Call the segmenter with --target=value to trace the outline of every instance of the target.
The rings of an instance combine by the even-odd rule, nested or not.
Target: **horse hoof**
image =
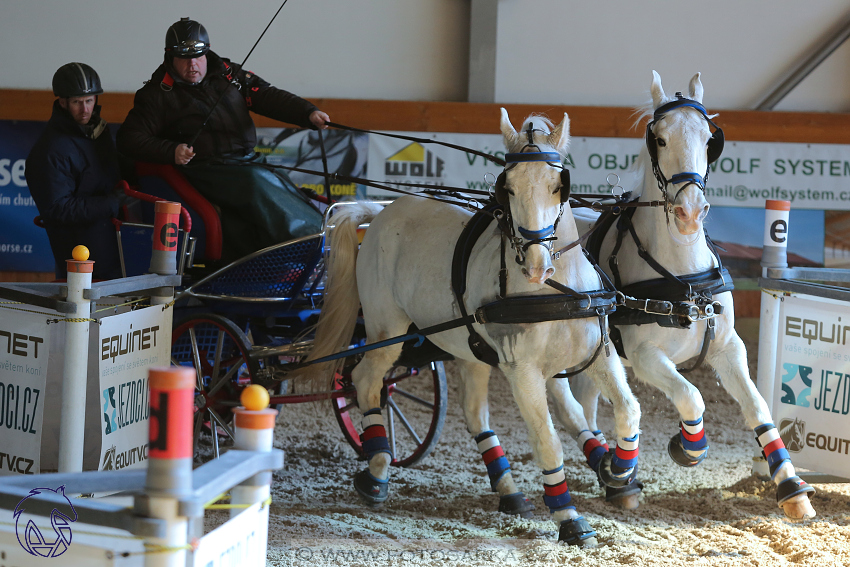
[[[632,510],[639,507],[639,498],[643,488],[643,484],[639,481],[635,481],[630,484],[619,488],[609,487],[606,486],[606,495],[605,500],[618,508],[626,510]]]
[[[611,468],[612,465],[613,451],[604,455],[600,461],[599,466],[597,471],[598,479],[604,487],[620,488],[629,485],[634,479],[636,475],[636,467],[631,469],[628,475],[624,476],[614,474]]]
[[[558,540],[569,545],[585,548],[589,548],[596,547],[598,543],[596,538],[597,532],[593,530],[585,518],[581,516],[577,517],[578,518],[561,521]]]
[[[677,464],[683,467],[692,467],[697,465],[703,461],[707,456],[708,446],[706,446],[702,454],[696,459],[686,453],[682,444],[680,434],[676,432],[668,444],[668,453],[673,461]]]
[[[779,506],[782,507],[787,517],[793,519],[806,519],[815,517],[816,513],[811,504],[807,495],[809,493],[813,493],[816,491],[798,476],[791,476],[778,484],[777,489],[777,501]]]
[[[816,516],[816,512],[811,504],[807,495],[804,493],[790,498],[781,504],[787,518],[797,520],[802,520],[814,518]]]
[[[528,519],[533,517],[532,511],[535,510],[534,505],[526,499],[525,495],[521,492],[507,495],[500,495],[499,512],[511,515],[519,515],[520,517]]]
[[[388,481],[380,481],[373,476],[367,468],[362,470],[355,475],[353,483],[357,492],[366,503],[371,506],[376,506],[384,502],[388,499]]]

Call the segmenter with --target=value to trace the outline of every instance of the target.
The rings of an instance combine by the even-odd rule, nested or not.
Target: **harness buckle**
[[[616,290],[615,293],[615,305],[618,306],[625,306],[626,304],[626,298],[625,294],[618,290]]]
[[[656,315],[669,316],[673,314],[673,305],[671,302],[665,301],[645,299],[642,309],[645,313]]]

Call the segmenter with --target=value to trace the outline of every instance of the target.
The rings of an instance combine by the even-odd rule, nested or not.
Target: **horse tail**
[[[359,203],[342,207],[331,218],[331,224],[326,232],[325,266],[327,271],[324,296],[319,317],[316,324],[312,348],[306,362],[340,352],[350,345],[356,324],[360,303],[355,270],[359,244],[357,229],[360,224],[369,222],[382,210],[383,206],[372,203]],[[327,388],[332,382],[334,375],[342,366],[344,357],[336,360],[310,365],[289,374],[288,378],[309,378],[316,390]]]

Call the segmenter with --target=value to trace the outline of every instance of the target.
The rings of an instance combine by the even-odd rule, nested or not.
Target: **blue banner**
[[[0,272],[13,271],[54,272],[54,261],[48,238],[45,230],[36,226],[32,220],[38,215],[38,210],[30,194],[25,177],[25,160],[30,150],[45,127],[46,122],[26,121],[0,121]]]

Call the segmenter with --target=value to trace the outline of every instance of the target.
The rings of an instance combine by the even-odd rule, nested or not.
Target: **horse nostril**
[[[543,280],[545,280],[544,281],[554,276],[555,272],[555,268],[550,268],[546,270]]]
[[[686,221],[688,217],[686,213],[685,212],[683,207],[675,207],[674,210],[675,214],[677,218],[683,221]]]

